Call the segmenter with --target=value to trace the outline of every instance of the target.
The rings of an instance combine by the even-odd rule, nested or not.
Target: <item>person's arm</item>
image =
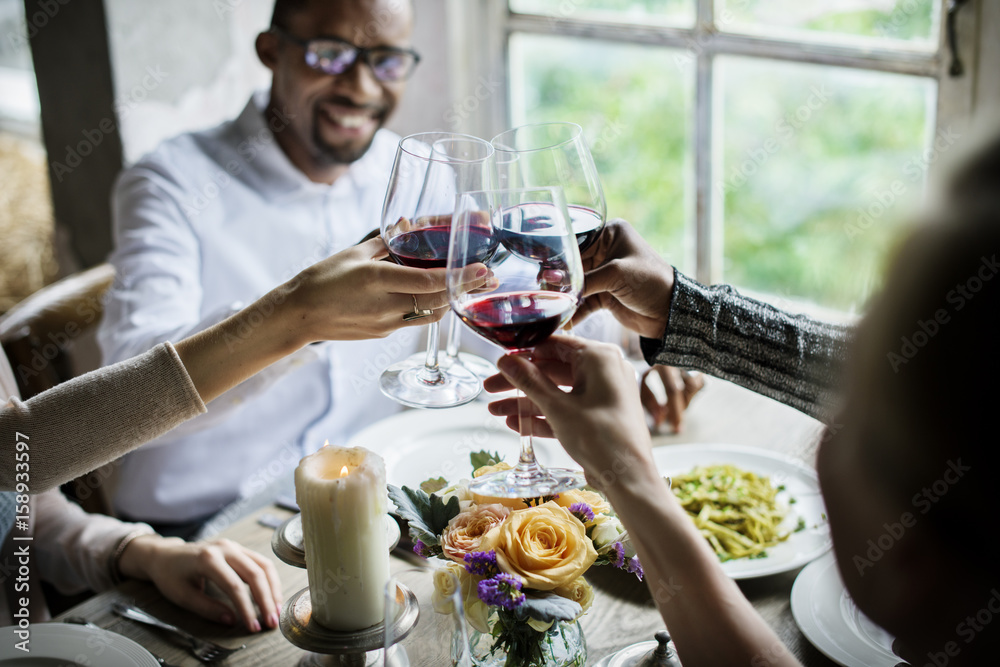
[[[417,326],[442,318],[447,304],[444,269],[417,269],[380,261],[387,254],[380,239],[373,239],[315,264],[230,318],[171,346],[168,342],[139,357],[80,376],[23,402],[13,399],[0,413],[0,490],[14,490],[17,483],[16,441],[26,442],[30,457],[30,493],[40,493],[109,462],[206,410],[205,404],[286,355],[314,341],[380,337],[403,326]],[[402,316],[412,310],[414,293],[434,315],[404,323]],[[469,268],[469,283],[483,284],[488,271],[480,264]]]
[[[704,287],[674,269],[624,220],[611,220],[585,255],[585,300],[573,321],[581,320],[597,309],[608,309],[623,325],[642,335],[642,350],[648,362],[696,369],[725,379],[790,405],[818,419],[828,420],[851,330],[848,326],[826,323],[800,315],[793,315],[759,301],[741,295],[729,286]]]
[[[673,292],[664,333],[659,339],[643,338],[642,349],[648,361],[697,369],[730,381],[791,406],[817,419],[828,421],[834,404],[841,368],[846,357],[851,328],[846,326],[819,321],[802,315],[792,315],[768,304],[741,295],[728,285],[705,287],[674,270]]]
[[[657,471],[631,366],[622,359],[616,347],[557,335],[534,349],[534,363],[517,356],[505,356],[497,363],[505,378],[495,376],[486,382],[491,392],[512,385],[524,392],[545,418],[532,420],[535,434],[555,436],[584,470],[590,483],[599,484],[624,524],[640,558],[650,592],[676,644],[679,656],[687,667],[767,664],[785,666],[798,664],[720,566],[717,559]],[[508,425],[516,429],[516,417],[508,417]],[[567,394],[558,385],[572,387]]]
[[[259,606],[264,626],[277,627],[280,604],[280,583],[275,566],[264,557],[229,541],[187,543],[180,539],[159,537],[147,524],[126,523],[104,515],[86,513],[55,489],[34,497],[34,541],[36,562],[40,576],[64,593],[76,593],[88,589],[99,591],[106,590],[125,577],[152,581],[169,600],[211,620],[232,626],[238,620],[251,631],[260,631],[261,624],[253,607],[254,601]],[[230,602],[233,608],[204,592],[204,581],[214,582]]]

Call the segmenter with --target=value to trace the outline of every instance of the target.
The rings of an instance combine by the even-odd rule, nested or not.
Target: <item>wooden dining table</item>
[[[220,664],[236,667],[295,665],[309,654],[291,643],[276,629],[253,634],[207,621],[171,603],[148,582],[129,581],[97,595],[55,617],[55,622],[75,615],[135,641],[170,664],[187,667],[202,664],[159,631],[113,615],[110,607],[118,601],[131,603],[195,635],[228,646],[247,645]],[[753,446],[773,451],[813,467],[816,448],[822,433],[822,424],[800,412],[722,380],[707,377],[705,388],[695,397],[686,414],[682,433],[654,433],[654,446],[667,448],[680,443],[720,443]],[[581,620],[588,648],[588,665],[594,665],[602,658],[632,644],[650,640],[664,625],[646,586],[630,574],[610,568],[593,568],[586,576],[597,592],[593,606]],[[807,667],[827,667],[835,664],[813,647],[798,629],[790,610],[790,592],[798,570],[738,582],[742,591],[784,644]],[[286,519],[292,512],[272,505],[263,507],[232,523],[217,536],[232,540],[269,556],[277,564],[286,600],[307,585],[306,571],[280,562],[270,549],[273,529],[258,522],[264,514]],[[397,550],[391,558],[393,571],[413,567],[416,556]],[[447,419],[447,411],[441,411],[441,419]]]

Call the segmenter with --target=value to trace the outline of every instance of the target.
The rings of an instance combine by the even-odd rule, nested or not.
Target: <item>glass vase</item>
[[[585,639],[579,621],[557,622],[547,632],[533,632],[533,636],[540,646],[541,660],[525,661],[522,657],[507,653],[498,643],[496,625],[499,621],[498,614],[492,613],[489,618],[490,633],[483,633],[473,630],[470,637],[473,664],[477,667],[585,667],[587,654]]]

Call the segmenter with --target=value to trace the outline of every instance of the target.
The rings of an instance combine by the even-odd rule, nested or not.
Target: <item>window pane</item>
[[[827,40],[856,40],[860,38],[867,42],[884,40],[903,41],[910,47],[935,50],[937,41],[940,0],[826,0],[822,2],[804,2],[800,0],[716,0],[717,6],[716,22],[722,30],[763,33],[785,36],[790,32],[799,37],[812,37]]]
[[[675,25],[693,25],[696,15],[695,0],[510,0],[509,4],[511,11],[526,14],[535,14],[558,19],[600,20],[624,23]]]
[[[679,51],[571,38],[515,34],[510,39],[510,83],[512,124],[562,120],[581,124],[597,165],[607,201],[608,218],[625,217],[671,262],[687,268],[688,221],[692,219],[692,164],[690,131],[693,108],[693,69],[685,59],[676,59]]]
[[[923,188],[928,159],[924,151],[933,117],[936,83],[929,79],[839,68],[723,56],[719,61],[723,158],[713,178],[713,194],[723,199],[724,281],[788,297],[805,297],[820,304],[841,309],[860,308],[880,279],[881,264],[899,231],[908,206]],[[943,135],[937,145],[946,149],[953,137]]]

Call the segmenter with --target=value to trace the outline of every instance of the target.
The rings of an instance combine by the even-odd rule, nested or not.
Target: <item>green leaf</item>
[[[389,496],[396,506],[400,516],[408,521],[410,536],[429,545],[438,545],[440,535],[450,520],[460,512],[458,497],[452,496],[446,504],[439,495],[429,495],[421,489],[402,488],[388,485]]]
[[[490,465],[495,465],[499,463],[503,460],[501,455],[497,452],[490,452],[486,450],[470,453],[470,460],[472,465],[473,471],[477,470],[482,467]]]
[[[447,480],[443,477],[439,477],[426,480],[420,484],[420,489],[429,494],[432,494],[445,488],[448,486]]]
[[[525,600],[513,611],[522,620],[529,616],[542,622],[557,621],[572,621],[582,613],[582,608],[580,604],[551,592],[539,592],[526,595]]]

